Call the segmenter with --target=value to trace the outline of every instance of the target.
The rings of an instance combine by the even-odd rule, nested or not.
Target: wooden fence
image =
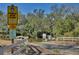
[[[64,40],[69,41],[79,41],[79,37],[58,37],[54,40],[60,40],[60,41]]]

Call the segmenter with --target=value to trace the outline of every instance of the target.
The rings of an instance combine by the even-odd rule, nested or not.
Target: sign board
[[[9,31],[10,37],[10,39],[15,39],[16,37],[16,30],[11,30]]]
[[[14,28],[14,26],[11,25],[16,25],[18,24],[18,10],[17,6],[11,5],[12,6],[8,6],[8,10],[7,14],[8,24],[10,29],[13,28]],[[16,28],[16,26],[15,27]]]

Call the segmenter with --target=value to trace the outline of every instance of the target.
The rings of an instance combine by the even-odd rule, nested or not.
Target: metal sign
[[[7,13],[8,25],[17,25],[18,23],[18,10],[17,6],[11,5],[12,6],[8,6],[8,13]],[[11,28],[12,28],[12,27],[11,26]]]
[[[16,30],[11,30],[9,31],[10,37],[10,39],[15,39],[16,37]]]

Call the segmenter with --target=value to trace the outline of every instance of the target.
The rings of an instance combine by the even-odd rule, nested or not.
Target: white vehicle
[[[28,35],[27,37],[23,36],[17,36],[16,39],[19,40],[28,39]]]
[[[27,44],[28,42],[28,37],[22,36],[17,36],[15,40],[16,43],[20,42],[24,40],[26,42],[23,42]]]

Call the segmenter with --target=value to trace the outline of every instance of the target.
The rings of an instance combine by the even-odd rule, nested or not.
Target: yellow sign
[[[11,29],[16,29],[16,25],[9,25],[8,28]]]
[[[16,6],[12,5],[10,6],[8,6],[8,13],[18,13],[17,8]]]
[[[17,6],[11,5],[12,6],[8,6],[8,12],[7,17],[8,21],[8,25],[17,25],[18,23],[18,10]]]
[[[7,18],[8,20],[8,25],[10,29],[16,28],[16,26],[18,23],[18,10],[17,6],[11,5],[12,6],[8,6]]]

